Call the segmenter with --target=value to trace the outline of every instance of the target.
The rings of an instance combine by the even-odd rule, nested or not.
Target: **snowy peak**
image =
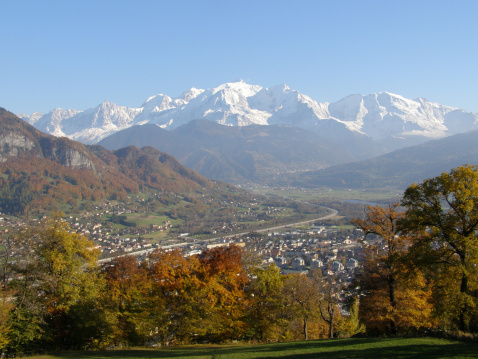
[[[260,110],[270,112],[272,115],[269,120],[269,124],[284,124],[302,127],[313,127],[316,120],[330,117],[325,105],[317,102],[295,90],[290,89],[285,83],[284,85],[275,86],[269,89],[265,88],[249,99],[250,104]]]
[[[241,80],[223,84],[213,88],[204,90],[193,87],[176,98],[163,94],[159,94],[148,98],[140,108],[129,108],[105,101],[97,107],[82,111],[56,109],[46,115],[35,113],[30,116],[22,115],[24,119],[42,131],[59,136],[65,136],[87,143],[95,143],[108,135],[133,125],[151,123],[167,129],[173,129],[197,119],[205,119],[229,126],[268,125],[282,124],[303,128],[337,140],[344,140],[352,133],[365,135],[377,141],[387,141],[391,139],[404,140],[423,141],[429,138],[441,137],[478,128],[478,115],[454,108],[430,102],[422,98],[412,100],[386,91],[367,95],[350,95],[334,103],[318,102],[284,84],[267,88],[257,85],[250,85]]]
[[[129,126],[132,121],[141,111],[141,109],[133,109],[123,106],[119,106],[110,102],[104,101],[103,103],[94,108],[83,111],[57,108],[45,115],[36,113],[29,117],[27,121],[41,131],[57,136],[66,136],[72,139],[88,143],[94,143],[98,141],[102,138],[118,130]]]
[[[188,103],[189,101],[203,93],[205,91],[202,89],[198,89],[193,87],[187,91],[182,93],[180,97],[184,102],[184,103]]]
[[[143,103],[142,108],[149,112],[160,112],[176,106],[171,97],[162,94],[158,94],[149,98]]]
[[[53,135],[58,137],[65,136],[65,134],[62,130],[62,125],[63,121],[68,119],[81,112],[79,111],[70,109],[66,110],[61,108],[57,108],[44,115],[43,115],[36,120],[33,124],[36,128],[42,131]],[[31,117],[29,122],[31,123]]]
[[[470,123],[455,124],[454,130],[450,131],[446,124],[449,114],[456,109],[451,107],[429,102],[422,99],[420,101],[407,99],[401,96],[383,92],[375,95],[368,95],[366,102],[368,113],[365,119],[365,123],[362,129],[365,133],[371,132],[375,132],[375,137],[383,138],[389,136],[413,136],[417,135],[432,138],[439,137],[460,132],[465,132],[471,130]],[[465,111],[459,110],[463,116],[467,117]],[[476,121],[476,115],[475,114],[472,122]],[[375,130],[371,129],[375,126]]]
[[[227,93],[233,93],[239,95],[237,96],[249,97],[254,95],[262,89],[262,87],[257,85],[250,85],[241,80],[237,82],[226,83],[212,89],[210,93],[215,94],[218,92]]]
[[[401,138],[409,136],[422,136],[428,138],[442,137],[456,133],[466,132],[472,129],[478,119],[476,114],[468,113],[462,110],[430,102],[423,99],[411,100],[398,95],[387,92],[365,95],[351,95],[337,102],[328,105],[330,116],[337,121],[343,123],[349,130],[367,135],[377,140],[384,140],[390,137]]]
[[[92,127],[103,128],[113,126],[123,127],[132,121],[141,110],[142,109],[133,109],[126,107],[117,105],[113,103],[105,101],[97,107],[89,109],[70,118],[63,122],[66,133],[70,134],[77,129],[85,126]]]
[[[40,112],[35,112],[31,114],[33,115],[24,114],[26,113],[17,114],[17,118],[18,117],[22,119],[26,122],[30,124],[30,125],[34,125],[44,114]]]

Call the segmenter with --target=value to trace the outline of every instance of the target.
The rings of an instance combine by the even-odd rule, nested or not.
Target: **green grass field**
[[[136,359],[149,358],[220,359],[232,358],[236,359],[273,358],[379,358],[478,358],[478,344],[434,338],[351,338],[346,339],[322,340],[259,345],[215,346],[195,346],[159,349],[139,349],[79,352],[70,352],[29,357],[33,359],[54,359],[87,358],[97,359],[108,358],[132,358]]]

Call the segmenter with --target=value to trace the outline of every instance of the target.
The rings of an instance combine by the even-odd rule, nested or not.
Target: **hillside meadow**
[[[102,351],[71,351],[44,355],[28,356],[32,359],[60,359],[83,358],[99,359],[108,358],[133,358],[138,359],[147,358],[208,359],[230,358],[239,359],[266,358],[377,358],[478,358],[478,347],[476,343],[457,341],[445,339],[424,337],[425,338],[356,338],[306,341],[291,342],[263,345],[235,345],[231,346],[217,345],[201,345],[173,348],[150,349],[152,348]]]

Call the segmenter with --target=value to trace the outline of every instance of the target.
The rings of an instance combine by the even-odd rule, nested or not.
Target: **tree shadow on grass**
[[[273,352],[282,353],[290,351],[299,351],[320,350],[328,353],[336,348],[344,348],[351,346],[370,345],[374,343],[384,343],[388,339],[380,338],[348,338],[346,339],[323,340],[303,341],[258,345],[245,346],[239,347],[240,353],[254,352],[258,353],[265,352]],[[238,348],[228,347],[230,348],[222,348],[220,351],[221,354],[233,354],[238,351]]]
[[[221,346],[181,347],[175,348],[118,350],[94,352],[69,352],[64,355],[53,355],[62,358],[85,358],[96,359],[119,358],[174,358],[195,359],[260,358],[266,359],[275,358],[291,359],[296,358],[300,359],[311,358],[350,358],[354,359],[385,358],[418,358],[422,359],[433,358],[478,358],[478,345],[473,343],[451,342],[425,342],[421,343],[411,342],[409,346],[400,339],[388,338],[354,338],[352,339],[343,339],[294,342],[259,345],[242,345],[225,347]]]
[[[281,359],[286,359],[325,358],[329,359],[340,358],[360,359],[381,358],[418,358],[422,359],[451,358],[478,358],[478,346],[474,345],[465,345],[458,343],[444,346],[442,345],[420,345],[398,346],[394,346],[378,348],[354,349],[346,349],[334,351],[318,352],[313,352],[280,356]],[[266,359],[276,358],[279,356],[262,356],[259,358]]]
[[[471,343],[439,341],[428,343],[424,340],[424,343],[410,343],[410,345],[405,344],[402,339],[390,338],[366,338],[360,339],[343,339],[321,341],[299,342],[285,343],[273,345],[254,346],[248,347],[232,348],[223,348],[219,352],[225,358],[244,357],[269,359],[278,357],[287,359],[296,358],[368,358],[418,358],[422,359],[433,358],[478,358],[478,345]]]

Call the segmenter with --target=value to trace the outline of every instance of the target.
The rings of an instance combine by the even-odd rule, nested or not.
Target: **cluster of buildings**
[[[285,273],[298,272],[305,273],[309,271],[318,269],[322,271],[322,275],[338,275],[346,277],[351,277],[357,269],[362,258],[364,245],[363,234],[360,230],[352,229],[339,230],[332,227],[320,226],[312,226],[308,228],[289,230],[285,230],[281,232],[270,232],[262,236],[260,240],[248,238],[244,239],[248,248],[259,255],[265,264],[273,263]]]
[[[185,256],[196,254],[207,248],[226,245],[233,243],[243,246],[249,251],[260,257],[264,265],[274,263],[284,273],[298,272],[305,273],[311,270],[321,270],[323,275],[336,275],[346,279],[353,276],[361,261],[364,244],[362,232],[352,227],[339,228],[323,225],[302,226],[298,228],[284,228],[280,230],[254,232],[243,235],[228,235],[219,230],[215,234],[219,237],[208,240],[199,240],[189,236],[187,232],[175,237],[169,237],[168,241],[152,242],[146,236],[154,232],[171,230],[172,225],[171,221],[145,226],[116,226],[104,219],[113,215],[118,216],[130,215],[142,209],[131,206],[125,206],[113,201],[107,201],[85,211],[82,215],[68,218],[71,228],[77,232],[86,235],[97,244],[97,248],[101,250],[103,258],[114,257],[120,255],[133,255],[142,256],[158,248],[167,249],[181,249]],[[257,218],[255,198],[251,198],[249,203],[243,203],[244,209],[238,216]],[[285,209],[272,207],[264,207],[260,209],[265,217]],[[0,227],[8,228],[21,225],[20,221],[11,223],[0,217]],[[222,199],[223,205],[238,206],[235,202]],[[211,229],[212,235],[216,231]]]

